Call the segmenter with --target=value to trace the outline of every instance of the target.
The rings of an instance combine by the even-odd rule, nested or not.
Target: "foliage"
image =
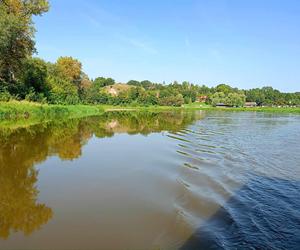
[[[214,106],[218,106],[216,105],[221,104],[232,107],[243,107],[245,103],[245,95],[242,93],[235,93],[229,92],[227,95],[223,92],[217,92],[213,94],[211,98],[211,104]]]
[[[113,85],[115,84],[115,80],[111,78],[97,77],[99,78],[97,78],[93,81],[93,85],[94,84],[99,88],[107,86]]]
[[[167,106],[176,106],[178,107],[183,105],[184,101],[183,96],[180,94],[179,94],[175,96],[167,96],[160,98],[158,103],[160,104],[158,105]]]
[[[48,83],[51,89],[49,95],[49,102],[53,104],[77,104],[80,102],[78,94],[77,89],[74,85],[67,80],[57,77],[49,76],[48,79]]]
[[[71,57],[61,57],[57,59],[56,66],[61,77],[66,79],[67,80],[76,85],[79,85],[82,72],[82,64],[78,60]]]
[[[48,89],[47,88],[46,82],[47,74],[47,64],[42,59],[38,58],[30,58],[25,61],[23,69],[22,78],[21,80],[29,90],[30,89],[32,88],[34,92],[41,93],[46,93]]]
[[[225,104],[226,102],[226,95],[222,92],[218,92],[214,93],[211,97],[211,103],[213,106],[217,106],[219,104]]]
[[[255,102],[259,105],[266,106],[270,106],[274,105],[278,106],[285,105],[289,106],[300,105],[300,94],[298,93],[282,93],[279,91],[270,87],[264,87],[260,89],[258,88],[247,90],[245,92],[247,101],[250,101]]]
[[[229,93],[227,97],[225,102],[228,106],[237,107],[243,107],[245,103],[245,95],[240,93]]]
[[[225,95],[229,95],[227,94],[235,92],[238,90],[236,89],[234,89],[230,86],[226,84],[220,84],[216,86],[215,91],[217,92],[221,92],[225,94]]]
[[[23,60],[32,55],[35,50],[35,43],[33,39],[35,30],[33,25],[32,18],[33,15],[40,15],[49,10],[48,1],[44,0],[2,0],[0,3],[0,78],[12,84],[19,76],[23,64]]]
[[[0,88],[0,101],[8,102],[12,97],[6,88]]]
[[[91,115],[98,115],[102,113],[104,109],[101,107],[96,106],[78,105],[56,105],[40,104],[31,102],[23,101],[12,101],[8,102],[4,102],[0,103],[0,120],[14,120],[14,124],[16,122],[15,119],[21,120],[24,119],[28,121],[37,121],[38,123],[44,120],[52,120],[64,118],[81,117]]]

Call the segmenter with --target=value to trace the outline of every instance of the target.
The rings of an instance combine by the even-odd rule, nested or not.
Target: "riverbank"
[[[184,105],[184,108],[187,109],[205,110],[209,110],[218,111],[218,110],[223,111],[237,111],[256,112],[260,112],[279,113],[296,113],[300,114],[300,107],[237,107],[239,108],[233,107],[214,107],[210,105],[195,103],[191,103],[193,104],[188,104]]]
[[[176,110],[204,110],[211,111],[209,110],[232,111],[272,112],[275,113],[296,113],[300,114],[300,108],[284,107],[281,108],[277,107],[264,107],[242,108],[229,108],[213,107],[209,105],[195,103],[191,104],[187,104],[181,107],[157,106],[122,106],[100,105],[56,105],[42,104],[24,101],[14,101],[10,102],[0,102],[0,118],[1,124],[6,122],[12,123],[16,121],[20,122],[24,121],[36,122],[59,119],[76,118],[102,114],[103,112],[116,111],[153,111]]]
[[[95,115],[99,115],[103,113],[104,109],[100,106],[76,105],[54,105],[42,104],[24,101],[13,101],[9,102],[0,102],[0,124],[2,127],[5,126],[13,127],[26,126],[48,121],[52,120],[63,119],[78,118]]]

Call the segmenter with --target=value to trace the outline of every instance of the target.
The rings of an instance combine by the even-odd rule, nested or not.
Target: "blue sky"
[[[240,88],[250,88],[268,85],[283,91],[289,92],[300,91],[300,1],[296,0],[153,0],[145,1],[141,0],[50,0],[51,8],[49,12],[42,17],[35,18],[37,32],[36,36],[38,56],[50,61],[54,61],[60,56],[72,56],[79,59],[83,64],[84,71],[92,78],[99,76],[111,77],[121,82],[126,82],[131,79],[143,80],[148,79],[155,82],[187,81],[212,86],[222,83],[227,83]]]

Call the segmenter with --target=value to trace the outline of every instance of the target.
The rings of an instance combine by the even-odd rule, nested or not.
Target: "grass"
[[[154,111],[175,110],[197,110],[218,111],[237,111],[258,112],[262,112],[283,113],[289,113],[300,114],[300,107],[254,107],[248,108],[240,107],[242,108],[226,107],[213,107],[213,106],[201,103],[194,103],[190,104],[186,104],[181,107],[159,106],[134,106],[134,107],[129,105],[127,106],[118,106],[102,105],[101,107],[106,111],[111,111],[116,110],[114,111],[123,110],[137,110]]]
[[[239,111],[258,112],[263,112],[282,113],[287,113],[300,114],[300,107],[246,107],[235,108],[233,107],[214,107],[210,105],[197,103],[191,103],[193,104],[188,104],[184,105],[185,110],[186,109],[205,110],[212,110],[217,111],[215,110],[226,111]]]
[[[47,121],[58,119],[78,118],[87,116],[98,115],[104,112],[104,109],[100,106],[76,105],[55,105],[41,104],[24,101],[13,101],[9,102],[0,102],[0,126],[14,126],[31,125],[42,122]]]

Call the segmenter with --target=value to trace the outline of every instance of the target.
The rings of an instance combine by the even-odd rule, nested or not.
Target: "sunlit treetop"
[[[46,0],[0,0],[0,3],[5,6],[7,12],[11,14],[26,16],[37,15],[41,15],[49,10],[49,2]]]

